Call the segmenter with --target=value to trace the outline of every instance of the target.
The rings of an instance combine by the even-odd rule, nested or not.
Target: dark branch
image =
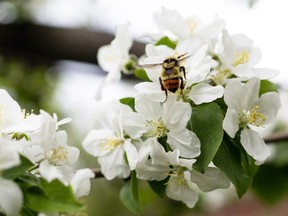
[[[86,29],[73,29],[52,27],[27,23],[21,23],[19,24],[12,24],[6,25],[0,24],[0,50],[1,54],[25,58],[29,61],[43,63],[59,60],[73,60],[97,64],[97,57],[96,59],[97,50],[102,46],[110,43],[114,39],[114,35],[102,32],[99,32]],[[139,42],[135,41],[131,50],[131,52],[138,56],[142,55],[144,52],[144,44]]]
[[[288,133],[283,133],[284,132],[280,133],[276,133],[269,136],[265,138],[264,139],[265,142],[270,144],[274,144],[282,142],[288,141]]]

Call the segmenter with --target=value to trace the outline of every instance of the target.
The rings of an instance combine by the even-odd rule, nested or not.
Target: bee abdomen
[[[163,80],[163,84],[164,86],[167,90],[172,92],[175,93],[179,87],[180,80],[178,76],[177,78],[173,78],[165,80]]]

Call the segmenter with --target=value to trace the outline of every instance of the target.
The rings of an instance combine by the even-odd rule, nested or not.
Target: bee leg
[[[185,80],[186,78],[186,74],[185,67],[183,66],[180,67],[180,72],[182,72],[184,76]]]
[[[162,80],[160,76],[159,79],[161,87],[161,90],[166,92],[165,93],[166,98],[164,102],[166,102],[168,95],[167,89],[165,88],[162,82]]]

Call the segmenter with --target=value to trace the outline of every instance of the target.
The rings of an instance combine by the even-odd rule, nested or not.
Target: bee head
[[[178,66],[178,60],[176,58],[170,57],[172,58],[168,58],[163,61],[163,65],[162,65],[164,69],[170,69],[176,66],[177,64]]]

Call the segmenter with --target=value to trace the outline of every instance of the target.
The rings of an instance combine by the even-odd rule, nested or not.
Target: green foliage
[[[234,185],[236,189],[238,196],[241,197],[245,194],[250,187],[251,186],[254,174],[255,174],[256,166],[251,158],[247,154],[240,146],[242,144],[236,142],[235,140],[230,139],[228,135],[225,134],[221,145],[213,160],[214,164],[223,171]]]
[[[177,44],[177,42],[170,40],[170,38],[166,36],[163,37],[157,41],[155,45],[165,45],[173,49],[175,49]]]
[[[120,195],[120,199],[125,206],[132,212],[138,215],[142,214],[141,213],[139,198],[138,189],[138,181],[136,177],[136,173],[134,170],[131,175],[131,177],[130,181],[126,182],[124,186],[122,188],[119,195]]]
[[[32,167],[33,167],[34,164],[29,160],[25,157],[21,155],[20,154],[20,158],[21,162],[20,165],[16,166],[2,172],[2,177],[10,179],[15,179],[20,176],[22,175]]]
[[[277,92],[278,90],[277,86],[272,82],[267,80],[261,80],[260,85],[259,95],[261,96],[263,94],[269,92]]]
[[[161,181],[148,181],[149,184],[151,188],[159,197],[164,198],[166,187],[166,183],[168,182],[169,178],[168,176],[167,178]]]
[[[223,124],[223,117],[222,112],[219,106],[215,103],[211,103],[207,104],[202,104],[198,106],[194,106],[192,109],[192,116],[188,126],[189,129],[195,132],[195,133],[200,140],[201,144],[201,155],[197,159],[197,160],[193,166],[197,171],[204,172],[207,167],[214,157],[222,141],[223,135],[222,122]]]
[[[138,79],[143,80],[148,82],[152,82],[151,81],[148,76],[145,70],[141,68],[137,68],[136,70],[135,68],[134,74]]]
[[[135,98],[131,97],[125,97],[127,98],[123,98],[119,100],[120,102],[121,103],[128,106],[135,112],[136,111],[135,108]]]
[[[284,166],[278,166],[272,163],[268,163],[261,166],[260,167],[258,172],[257,175],[255,175],[253,183],[253,188],[256,193],[265,203],[270,204],[274,204],[280,200],[280,199],[288,196],[288,165]]]
[[[42,212],[46,213],[61,212],[71,212],[76,211],[83,207],[76,199],[74,196],[71,186],[66,186],[61,182],[57,179],[50,182],[45,181],[47,180],[42,179],[38,181],[31,176],[28,178],[21,179],[23,188],[25,192],[24,193],[24,207],[29,210],[33,212]]]

